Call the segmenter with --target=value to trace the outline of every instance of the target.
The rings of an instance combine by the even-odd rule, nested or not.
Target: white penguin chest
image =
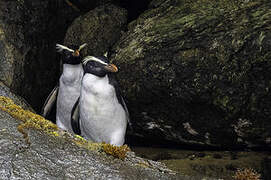
[[[72,109],[73,106],[80,95],[81,83],[81,82],[83,75],[83,70],[81,65],[70,65],[64,64],[63,68],[63,72],[59,80],[59,90],[57,100],[57,110],[56,114],[57,124],[60,128],[67,130],[72,131],[70,123],[70,116]]]
[[[116,97],[115,91],[113,86],[109,84],[109,81],[107,76],[101,78],[90,74],[86,74],[83,79],[81,95],[83,102],[88,103],[90,103],[90,106],[86,106],[96,110],[97,108],[101,110],[115,103]]]
[[[77,86],[81,84],[81,82],[83,75],[83,69],[81,64],[75,65],[64,64],[63,67],[63,72],[60,78],[60,80],[64,85],[69,87],[70,86]]]
[[[116,94],[115,89],[109,82],[108,77],[100,78],[96,76],[90,74],[86,74],[83,78],[82,83],[80,99],[80,126],[82,134],[85,138],[90,139],[96,142],[105,142],[117,145],[122,145],[124,141],[124,137],[126,129],[127,124],[125,111],[121,105],[118,101]]]
[[[63,67],[63,72],[60,78],[59,92],[60,100],[61,102],[70,101],[73,103],[76,101],[80,94],[81,82],[83,75],[83,70],[81,65],[72,65],[64,64]],[[73,106],[73,104],[70,105]]]

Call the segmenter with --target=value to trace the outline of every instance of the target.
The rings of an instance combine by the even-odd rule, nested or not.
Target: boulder
[[[205,1],[199,0],[195,1],[175,0],[154,0],[149,4],[149,9],[140,15],[138,19],[130,23],[127,31],[113,48],[112,60],[119,68],[118,78],[127,100],[135,132],[138,137],[148,138],[159,143],[163,140],[170,142],[221,148],[260,147],[271,147],[271,107],[271,95],[270,91],[271,85],[271,40],[271,2],[266,0],[261,2],[249,1]]]
[[[74,19],[85,12],[109,1],[110,0],[95,1],[77,0],[79,1],[65,0],[61,1],[41,0],[25,0],[21,1],[0,1],[0,80],[9,87],[13,91],[27,99],[32,106],[38,111],[39,111],[42,105],[41,101],[45,101],[47,96],[57,82],[59,77],[60,65],[59,57],[56,56],[55,45],[57,43],[62,43],[67,29]]]
[[[81,16],[75,19],[71,25],[68,29],[65,37],[64,44],[68,46],[70,45],[74,45],[86,43],[89,45],[82,51],[82,56],[91,55],[97,56],[102,55],[110,49],[116,42],[120,37],[121,31],[126,23],[127,19],[127,14],[126,10],[117,6],[111,4],[107,4],[98,7]]]
[[[198,180],[202,178],[197,178],[179,175],[168,169],[161,163],[136,157],[132,151],[126,152],[126,157],[122,160],[114,157],[103,152],[101,148],[104,144],[92,143],[70,134],[57,129],[56,125],[31,112],[27,111],[16,105],[8,98],[0,96],[0,137],[1,141],[0,146],[0,179],[90,179],[169,179]]]
[[[10,88],[9,88],[0,81],[0,96],[4,96],[9,98],[13,100],[12,101],[20,106],[24,109],[29,110],[33,112],[34,112],[34,111],[27,101],[23,98],[11,92]]]
[[[58,28],[57,22],[62,22],[56,15],[57,4],[54,4],[47,1],[0,1],[0,59],[1,63],[0,68],[0,80],[15,92],[28,99],[35,109],[39,111],[40,103],[40,99],[47,95],[47,91],[52,88],[58,75],[59,62],[56,62],[55,57],[55,42],[63,38],[63,27],[63,23],[58,23],[62,25]],[[55,9],[55,13],[51,12]]]

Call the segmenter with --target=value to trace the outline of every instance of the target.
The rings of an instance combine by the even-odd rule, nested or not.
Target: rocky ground
[[[201,178],[196,177],[180,175],[169,169],[162,163],[140,158],[134,155],[131,151],[127,152],[123,160],[112,156],[104,152],[101,144],[89,142],[57,129],[55,125],[30,111],[26,111],[13,103],[13,101],[4,96],[0,96],[1,99],[0,106],[0,156],[0,179],[173,179],[196,180]],[[0,95],[2,95],[6,92],[1,91]]]

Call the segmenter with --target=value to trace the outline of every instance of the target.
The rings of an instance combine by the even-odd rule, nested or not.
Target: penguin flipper
[[[122,103],[120,104],[122,104],[126,114],[126,118],[129,126],[132,131],[133,131],[132,124],[130,120],[130,117],[128,109],[124,100],[122,96],[121,99]]]
[[[56,103],[57,95],[58,95],[59,85],[57,85],[51,92],[47,98],[43,106],[41,111],[41,115],[46,118],[48,118],[49,115]]]
[[[79,98],[78,98],[72,109],[71,118],[71,125],[74,132],[74,133],[79,135],[81,134],[80,125],[79,118],[80,120],[79,107]]]
[[[112,74],[110,74],[108,75],[109,79],[109,84],[111,84],[115,89],[116,95],[119,102],[121,104],[125,111],[126,115],[126,119],[131,130],[132,131],[133,131],[132,124],[130,120],[130,117],[129,112],[123,97],[122,98],[122,94],[119,86],[117,80],[116,80],[114,75]]]

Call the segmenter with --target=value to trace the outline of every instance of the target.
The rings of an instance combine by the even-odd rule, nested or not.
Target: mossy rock
[[[271,30],[271,3],[267,1],[234,1],[222,0],[218,1],[204,0],[191,1],[179,0],[171,0],[167,1],[155,0],[150,3],[150,9],[146,11],[136,20],[129,24],[129,30],[125,33],[114,47],[112,61],[120,67],[118,77],[122,86],[123,91],[128,101],[128,106],[131,113],[136,134],[145,137],[183,143],[203,145],[227,148],[235,148],[251,146],[270,146],[271,126],[270,118],[271,114],[271,96],[270,92],[271,84],[271,60]],[[249,128],[258,130],[247,132],[247,124]]]
[[[17,105],[8,97],[0,96],[0,132],[1,142],[0,149],[1,151],[0,156],[3,161],[0,166],[2,170],[1,179],[14,179],[18,178],[29,179],[53,179],[57,178],[66,179],[106,179],[114,177],[114,179],[166,179],[170,180],[177,179],[191,179],[191,177],[178,175],[167,168],[164,164],[136,157],[127,146],[116,147],[111,145],[90,142],[78,136],[70,134],[57,128],[57,126],[44,118]],[[108,154],[115,156],[113,157],[106,154]],[[200,178],[192,178],[197,180]],[[145,166],[140,165],[145,164]]]
[[[98,56],[102,55],[110,49],[116,42],[121,36],[121,32],[125,25],[127,20],[127,13],[125,9],[119,7],[112,4],[105,4],[107,5],[102,5],[75,19],[71,25],[68,29],[65,37],[64,44],[68,46],[71,45],[80,45],[87,42],[88,46],[82,51],[82,56],[91,55]]]

